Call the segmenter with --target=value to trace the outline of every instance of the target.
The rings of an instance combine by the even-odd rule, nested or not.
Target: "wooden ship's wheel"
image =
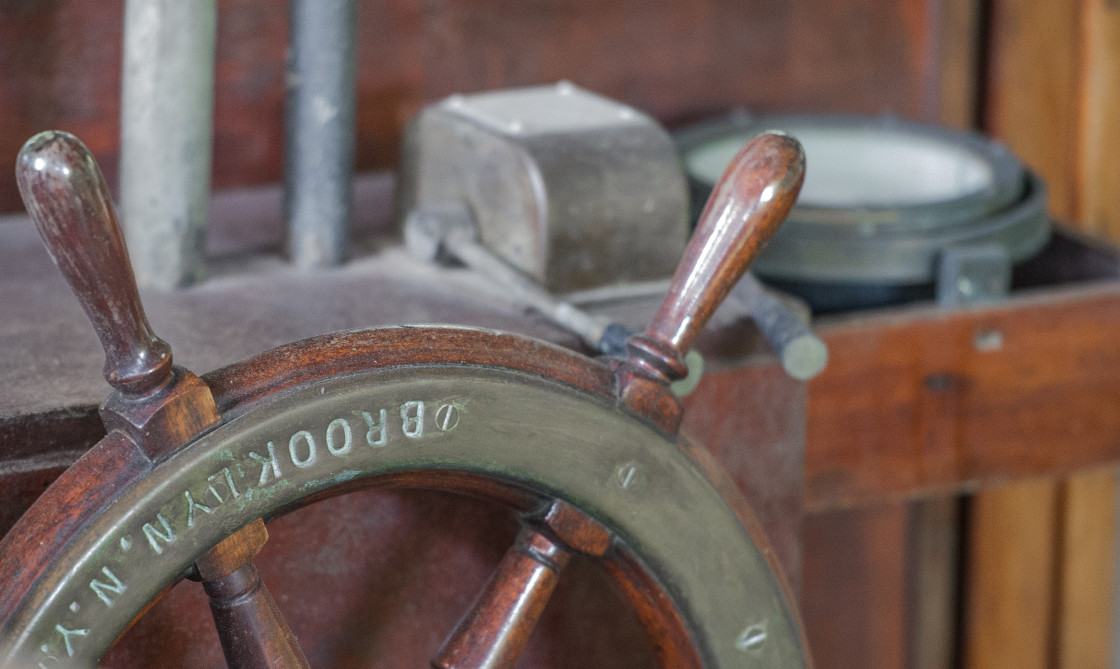
[[[80,141],[62,132],[39,134],[25,145],[16,166],[21,192],[45,242],[93,322],[106,353],[105,376],[114,389],[100,411],[109,434],[53,484],[0,543],[0,666],[92,666],[151,604],[183,579],[202,581],[230,667],[301,667],[308,663],[252,562],[267,538],[264,522],[307,504],[364,487],[399,487],[441,490],[498,501],[518,517],[522,529],[485,588],[432,660],[434,667],[512,667],[571,555],[591,556],[618,584],[646,631],[654,655],[666,667],[794,667],[810,665],[794,603],[744,500],[705,450],[678,437],[682,409],[668,385],[686,372],[683,359],[702,326],[791,208],[804,174],[800,145],[784,135],[762,135],[744,148],[716,188],[662,307],[645,333],[629,339],[625,358],[595,360],[524,336],[452,327],[401,327],[337,333],[289,344],[201,377],[173,364],[170,349],[147,325],[102,175]]]

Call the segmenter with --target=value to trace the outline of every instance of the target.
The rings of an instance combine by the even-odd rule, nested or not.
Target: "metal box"
[[[451,97],[427,107],[411,123],[405,135],[400,204],[402,218],[414,208],[466,206],[473,215],[483,244],[555,293],[613,284],[650,280],[671,275],[688,239],[688,189],[671,138],[655,120],[631,108],[563,82],[556,85]]]

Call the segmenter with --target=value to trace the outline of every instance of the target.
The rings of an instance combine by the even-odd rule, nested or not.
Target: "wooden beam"
[[[1049,0],[993,0],[989,49],[984,129],[1005,143],[1027,165],[1041,174],[1050,187],[1050,210],[1060,221],[1073,222],[1079,219],[1079,104],[1083,91],[1081,39],[1083,0],[1056,3]]]
[[[966,585],[967,607],[964,623],[963,668],[968,669],[1049,669],[1053,637],[1054,555],[1054,538],[1057,532],[1057,485],[1046,479],[1016,484],[977,495],[973,502],[968,540],[970,548]]]
[[[911,504],[909,540],[908,590],[909,610],[909,669],[942,669],[953,666],[958,643],[957,609],[959,586],[959,541],[960,499],[954,495],[915,501]]]
[[[804,559],[803,568],[802,613],[816,669],[901,669],[906,666],[909,627],[907,600],[908,538],[910,518],[909,504],[897,503],[851,510],[835,510],[807,516],[803,526]]]
[[[942,0],[931,3],[937,12],[937,74],[939,81],[939,122],[958,129],[973,129],[978,121],[980,85],[981,9],[979,0]]]
[[[1033,482],[978,495],[972,520],[967,667],[1013,667],[1104,668],[1110,666],[1115,487],[1112,473],[1076,476],[1060,483]],[[985,126],[1047,180],[1050,188],[1050,211],[1056,217],[1099,233],[1120,233],[1120,169],[1110,151],[1119,137],[1117,103],[1120,99],[1120,11],[1115,0],[1076,0],[1070,3],[1041,0],[995,0],[993,7]],[[1120,435],[1114,426],[1094,425],[1094,432],[1103,437]]]
[[[1112,281],[1089,287],[1051,291],[1014,299],[997,306],[949,312],[928,306],[822,322],[818,330],[832,351],[828,368],[809,383],[806,455],[806,505],[813,511],[947,491],[967,490],[1016,478],[1053,476],[1120,461],[1120,351],[1115,336],[1120,330],[1120,282]]]
[[[1120,241],[1120,3],[1115,0],[1084,0],[1085,6],[1082,23],[1085,65],[1081,82],[1084,88],[1081,144],[1083,148],[1078,181],[1081,185],[1079,211],[1081,224],[1087,231]]]
[[[1056,639],[1055,660],[1051,666],[1061,669],[1106,669],[1111,666],[1113,618],[1112,594],[1114,589],[1116,562],[1115,546],[1117,478],[1112,468],[1071,478],[1062,485],[1057,583]]]

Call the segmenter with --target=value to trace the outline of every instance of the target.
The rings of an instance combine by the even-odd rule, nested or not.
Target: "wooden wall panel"
[[[1012,485],[976,496],[972,505],[971,526],[968,538],[970,554],[967,575],[968,606],[965,618],[965,641],[964,666],[968,668],[1001,669],[1049,669],[1054,633],[1054,538],[1058,530],[1057,507],[1057,486],[1047,479]]]
[[[936,118],[936,68],[925,33],[932,0],[685,0],[674,2],[575,0],[559,1],[491,0],[362,0],[360,7],[357,108],[359,170],[394,166],[402,126],[424,103],[457,92],[568,80],[645,109],[666,122],[682,121],[739,106],[761,109],[810,109],[893,114],[911,118]],[[56,126],[76,133],[88,143],[112,181],[117,164],[122,0],[0,0],[0,163],[13,158],[24,140],[38,130]],[[281,177],[282,110],[287,3],[274,0],[219,0],[214,179],[215,189],[275,181]],[[0,170],[0,213],[20,208],[10,170]]]
[[[1114,507],[1117,492],[1115,472],[1077,476],[1062,482],[1022,484],[978,495],[972,525],[969,567],[967,666],[971,668],[1041,666],[1084,669],[1109,667],[1112,628]],[[1109,142],[1120,136],[1118,63],[1120,59],[1120,8],[1111,0],[1080,0],[1058,3],[1041,0],[994,0],[984,126],[1045,178],[1050,186],[1050,211],[1059,219],[1120,239],[1119,166]],[[1102,438],[1120,438],[1115,426],[1098,425],[1095,432]]]
[[[1039,172],[1050,187],[1050,212],[1060,220],[1074,222],[1078,219],[1079,101],[1082,93],[1081,13],[1079,9],[1082,0],[1055,2],[1048,0],[994,0],[988,59],[989,77],[986,88],[985,131],[1006,142],[1021,161]]]
[[[1081,185],[1079,212],[1080,224],[1088,231],[1120,241],[1120,3],[1115,0],[1084,0],[1083,37],[1085,66],[1082,81],[1085,91],[1084,105],[1081,113],[1082,131],[1082,147],[1079,180]]]
[[[1061,489],[1062,498],[1059,517],[1062,522],[1059,545],[1057,587],[1057,633],[1055,641],[1055,660],[1051,666],[1067,669],[1087,669],[1112,667],[1113,605],[1113,577],[1116,567],[1115,539],[1117,518],[1115,501],[1117,492],[1115,471],[1110,469],[1072,478]]]
[[[836,510],[808,515],[804,523],[802,613],[817,669],[901,669],[907,666],[909,631],[907,598],[908,542],[911,521],[909,507],[904,504],[891,504],[853,510]]]

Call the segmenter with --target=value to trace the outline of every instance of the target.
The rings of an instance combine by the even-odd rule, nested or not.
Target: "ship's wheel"
[[[109,435],[59,478],[0,543],[0,666],[92,666],[160,594],[185,579],[202,581],[230,667],[302,667],[305,657],[252,563],[268,536],[264,522],[304,505],[363,487],[409,487],[447,491],[498,501],[519,518],[522,529],[482,593],[431,661],[434,667],[512,667],[571,555],[594,557],[618,584],[646,629],[654,655],[666,667],[796,667],[810,664],[794,606],[745,501],[703,448],[678,438],[681,409],[668,384],[685,373],[683,357],[710,314],[788,212],[803,179],[803,157],[797,142],[783,135],[761,135],[743,150],[716,189],[661,309],[646,332],[629,340],[627,358],[599,361],[519,335],[450,327],[401,327],[337,333],[289,344],[200,378],[172,364],[170,348],[147,325],[103,178],[83,145],[70,135],[53,131],[33,137],[20,154],[16,172],[26,204],[53,256],[92,320],[106,351],[106,377],[114,390],[100,410]]]

